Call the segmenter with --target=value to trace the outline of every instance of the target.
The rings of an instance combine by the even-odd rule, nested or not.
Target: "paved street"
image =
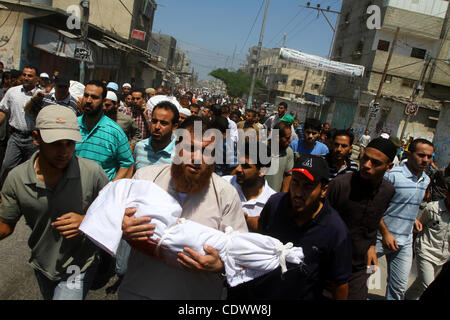
[[[1,259],[0,268],[0,300],[38,300],[42,299],[34,274],[33,270],[27,262],[30,256],[30,251],[28,247],[27,242],[30,232],[29,227],[25,225],[23,217],[17,225],[14,234],[0,242],[0,255]],[[88,295],[87,300],[113,300],[117,299],[117,294],[107,294],[105,289],[113,284],[116,279],[114,278],[103,288],[95,291],[91,291]]]
[[[27,240],[30,233],[29,229],[25,224],[22,218],[16,228],[14,234],[0,243],[0,255],[2,258],[0,265],[0,300],[40,300],[41,296],[37,284],[32,268],[27,263],[29,256],[29,249],[27,245]],[[386,263],[383,257],[379,261],[381,275],[380,288],[369,291],[371,300],[380,300],[384,299],[386,280]],[[113,278],[104,288],[89,293],[87,299],[90,300],[113,300],[117,299],[117,294],[106,294],[106,288],[113,285],[117,279]],[[410,277],[410,285],[415,277],[415,268],[414,265]]]
[[[2,257],[0,265],[0,300],[40,300],[41,296],[37,284],[32,268],[27,263],[30,253],[27,242],[30,232],[29,227],[25,225],[23,217],[17,225],[15,231],[12,236],[0,242],[0,257]],[[379,260],[381,278],[378,289],[369,290],[371,300],[379,300],[384,299],[386,280],[386,261],[384,257]],[[106,286],[98,290],[89,292],[87,300],[112,300],[117,299],[117,294],[107,294],[105,289],[111,286],[116,282],[117,278],[113,278]],[[354,151],[352,158],[356,160],[359,152],[358,147],[354,145]],[[416,276],[414,264],[410,277],[410,285]]]

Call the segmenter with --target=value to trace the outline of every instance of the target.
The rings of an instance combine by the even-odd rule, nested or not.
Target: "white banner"
[[[308,54],[298,51],[291,49],[281,48],[280,53],[280,58],[289,62],[296,63],[302,65],[306,67],[311,68],[322,70],[333,73],[350,76],[361,77],[364,75],[365,66],[344,63],[330,60],[317,56]]]

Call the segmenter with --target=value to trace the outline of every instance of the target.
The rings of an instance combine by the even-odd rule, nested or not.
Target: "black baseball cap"
[[[55,77],[54,81],[56,86],[62,86],[69,87],[70,85],[70,81],[67,79],[63,77],[59,76],[58,76],[56,77]]]
[[[328,182],[329,178],[329,168],[328,164],[326,160],[319,156],[309,155],[301,155],[295,159],[294,168],[287,172],[299,172],[303,174],[310,180],[315,182],[325,180]]]

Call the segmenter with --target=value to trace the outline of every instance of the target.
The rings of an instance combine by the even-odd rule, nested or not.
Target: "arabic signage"
[[[308,54],[298,51],[286,48],[281,48],[280,53],[280,58],[287,61],[305,66],[305,67],[317,69],[332,73],[349,76],[360,77],[364,76],[365,67],[358,65],[344,63],[330,60],[317,56]]]

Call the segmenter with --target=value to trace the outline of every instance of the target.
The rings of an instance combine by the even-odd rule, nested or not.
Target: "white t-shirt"
[[[266,180],[261,194],[255,199],[247,200],[243,192],[241,186],[237,182],[236,176],[225,176],[221,178],[223,178],[235,187],[238,192],[239,196],[241,200],[243,211],[247,213],[249,217],[256,217],[260,216],[260,214],[266,203],[271,196],[276,193],[268,184]]]

